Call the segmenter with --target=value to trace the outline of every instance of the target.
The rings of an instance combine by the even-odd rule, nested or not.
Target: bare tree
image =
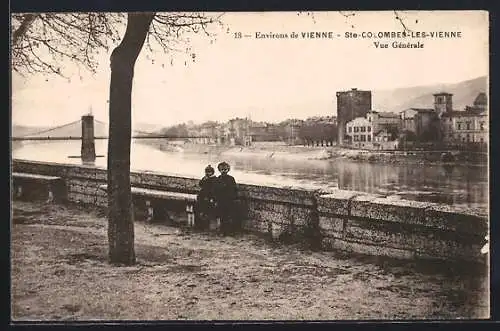
[[[12,69],[21,74],[50,73],[64,76],[64,70],[60,67],[61,60],[69,60],[92,71],[98,68],[98,52],[103,49],[107,50],[118,42],[121,28],[127,26],[122,40],[114,49],[110,59],[111,71],[109,109],[108,173],[108,227],[109,259],[110,263],[130,265],[135,263],[133,215],[131,207],[130,164],[131,120],[131,97],[134,69],[137,58],[145,43],[149,51],[159,45],[164,51],[181,50],[185,41],[182,36],[187,32],[203,32],[208,36],[212,36],[207,30],[208,24],[220,23],[220,15],[209,16],[199,13],[143,13],[114,14],[108,13],[58,13],[12,14],[12,32],[11,49]],[[188,46],[183,49],[188,53],[192,50]]]

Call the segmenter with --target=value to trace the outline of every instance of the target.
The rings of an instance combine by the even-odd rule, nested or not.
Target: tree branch
[[[23,37],[29,28],[36,18],[37,16],[34,14],[25,14],[22,21],[18,28],[14,31],[13,35],[12,42],[13,45],[17,45],[19,39]]]
[[[121,29],[125,27],[125,15],[121,13],[45,13],[43,14],[12,14],[12,21],[13,30],[12,39],[12,69],[22,74],[23,71],[29,73],[37,72],[53,74],[55,68],[63,69],[63,62],[68,59],[76,64],[94,72],[99,65],[97,55],[100,49],[108,50],[110,45],[119,45]],[[219,20],[224,14],[208,15],[201,13],[150,13],[152,20],[145,42],[147,51],[153,52],[158,45],[164,52],[181,52],[185,49],[180,45],[189,42],[189,38],[183,36],[192,33],[202,33],[209,37],[213,36],[208,29],[208,25],[214,23],[222,24]],[[188,47],[185,52],[192,52]],[[62,76],[63,70],[58,71]]]

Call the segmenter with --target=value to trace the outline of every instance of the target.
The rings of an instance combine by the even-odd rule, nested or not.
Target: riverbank
[[[118,267],[107,264],[107,221],[101,212],[76,207],[14,201],[13,206],[13,219],[11,233],[12,279],[12,319],[16,321],[133,320],[310,320],[381,319],[433,319],[488,318],[488,283],[486,270],[444,266],[440,264],[417,264],[386,259],[334,253],[308,251],[299,246],[274,244],[252,235],[222,238],[208,233],[195,233],[168,225],[135,223],[137,265],[130,267]]]
[[[378,163],[405,164],[432,164],[447,165],[451,166],[456,165],[468,165],[487,166],[488,162],[488,157],[486,153],[478,153],[458,151],[451,151],[452,159],[444,161],[442,156],[445,151],[377,151],[357,149],[351,149],[334,146],[322,147],[291,146],[280,143],[263,143],[252,146],[228,146],[182,143],[175,144],[152,140],[150,141],[141,141],[141,143],[147,144],[163,151],[196,154],[209,154],[224,157],[272,159],[290,161],[323,160],[334,160],[339,158],[343,158],[354,161]]]

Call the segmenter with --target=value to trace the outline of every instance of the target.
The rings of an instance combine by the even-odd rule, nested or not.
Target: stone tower
[[[434,109],[439,118],[441,118],[442,114],[446,113],[447,112],[451,112],[453,109],[452,98],[453,94],[448,93],[444,92],[439,93],[433,94],[434,98]]]
[[[364,91],[353,88],[349,91],[341,91],[336,93],[337,101],[337,118],[338,134],[337,143],[342,146],[345,133],[345,124],[353,119],[357,117],[365,117],[368,111],[370,111],[372,107],[372,100],[371,91]]]

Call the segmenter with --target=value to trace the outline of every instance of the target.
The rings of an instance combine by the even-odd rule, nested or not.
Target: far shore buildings
[[[455,147],[480,146],[488,143],[488,134],[487,97],[485,93],[479,93],[472,106],[468,106],[463,110],[453,110],[453,94],[444,92],[434,94],[434,108],[410,108],[402,110],[399,114],[369,110],[364,116],[355,117],[345,123],[345,133],[340,135],[345,136],[351,147],[371,149],[399,149],[399,138],[404,137],[416,143],[444,144],[444,147]]]
[[[473,143],[488,144],[489,139],[487,104],[487,97],[485,93],[479,93],[474,101],[472,106],[466,106],[465,110],[461,111],[452,110],[444,113],[441,118],[441,128],[443,135],[443,141],[450,144]]]
[[[467,148],[476,146],[484,148],[489,142],[488,102],[486,93],[479,93],[471,105],[462,110],[453,110],[453,93],[441,92],[433,94],[434,102],[430,108],[420,108],[412,107],[396,113],[379,111],[371,108],[371,91],[362,91],[354,88],[348,91],[337,92],[337,116],[313,116],[304,120],[296,119],[288,119],[276,124],[252,121],[248,118],[234,118],[225,123],[207,122],[198,126],[188,122],[187,129],[192,136],[202,136],[196,141],[200,143],[249,146],[261,142],[280,142],[294,145],[301,143],[307,146],[331,146],[336,139],[339,145],[345,145],[357,148],[381,150],[393,150],[401,148]]]

